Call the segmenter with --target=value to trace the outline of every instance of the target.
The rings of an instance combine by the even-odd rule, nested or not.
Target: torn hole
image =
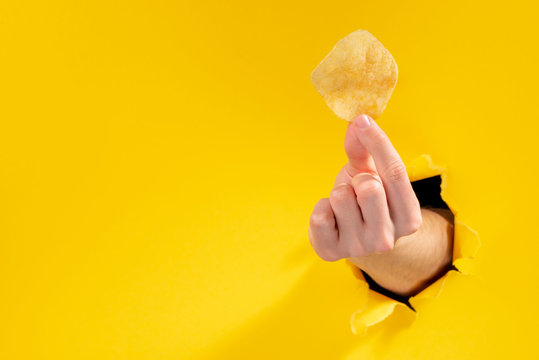
[[[397,309],[401,308],[415,316],[419,313],[417,305],[423,301],[437,298],[441,292],[446,279],[451,276],[459,276],[473,274],[473,260],[480,246],[478,234],[462,221],[458,213],[451,205],[451,199],[447,198],[445,190],[447,186],[445,168],[433,165],[430,156],[424,154],[417,158],[407,165],[407,169],[411,183],[422,208],[428,208],[434,211],[440,208],[439,214],[449,216],[453,226],[453,255],[452,262],[446,269],[442,269],[436,277],[431,280],[427,286],[416,295],[409,297],[396,294],[380,286],[367,274],[350,262],[348,262],[357,278],[365,285],[360,307],[351,315],[351,329],[356,334],[365,334],[368,327],[381,322],[391,315]]]
[[[441,175],[437,175],[430,177],[410,182],[414,191],[419,201],[421,208],[426,208],[436,212],[447,219],[454,227],[454,216],[449,207],[441,197]],[[409,301],[412,296],[407,296],[398,294],[391,291],[378,284],[366,271],[361,270],[363,276],[368,285],[370,290],[374,291],[406,305],[411,309],[415,311]],[[444,275],[454,267],[451,262],[447,267],[442,269],[427,283],[422,286],[425,288],[429,286]]]

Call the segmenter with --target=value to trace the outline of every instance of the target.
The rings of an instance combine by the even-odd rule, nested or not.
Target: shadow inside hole
[[[441,197],[441,178],[440,174],[435,176],[411,182],[414,191],[422,208],[432,209],[433,211],[442,210],[440,214],[448,219],[454,225],[454,216],[449,207]],[[409,301],[412,296],[403,296],[392,292],[382,287],[378,284],[365,272],[361,270],[362,273],[371,290],[375,291],[383,295],[407,305],[411,310],[416,311],[411,305]],[[458,269],[451,263],[426,285],[426,287],[430,285],[443,276],[450,270],[454,270],[458,271]]]

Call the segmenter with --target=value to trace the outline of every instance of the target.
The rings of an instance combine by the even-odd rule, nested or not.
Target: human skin
[[[448,269],[452,261],[453,231],[453,219],[450,211],[443,209],[422,209],[409,180],[404,163],[386,135],[373,119],[366,115],[359,115],[348,125],[344,143],[348,161],[338,174],[329,196],[318,201],[310,217],[309,238],[314,251],[325,261],[335,261],[346,258],[364,271],[381,286],[399,295],[413,296]]]

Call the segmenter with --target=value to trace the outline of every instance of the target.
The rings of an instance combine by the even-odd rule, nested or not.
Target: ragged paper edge
[[[473,260],[477,254],[481,245],[478,234],[461,219],[458,213],[451,205],[451,201],[446,198],[447,179],[445,167],[434,164],[430,156],[426,154],[422,154],[406,165],[410,181],[415,181],[439,175],[441,176],[441,196],[454,214],[454,228],[453,265],[458,271],[450,271],[415,296],[408,299],[411,305],[415,310],[420,302],[434,300],[440,296],[447,278],[456,274],[470,275],[474,273]],[[363,298],[359,300],[360,306],[351,316],[351,329],[354,334],[365,335],[368,328],[383,321],[393,314],[397,307],[401,307],[413,313],[416,318],[419,313],[411,309],[405,304],[387,297],[364,286],[365,291],[361,292]],[[360,270],[351,263],[347,263],[354,269],[355,276],[361,281],[366,282]]]

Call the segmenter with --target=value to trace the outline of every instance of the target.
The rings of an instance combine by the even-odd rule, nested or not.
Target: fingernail
[[[360,115],[354,119],[354,122],[357,127],[361,129],[368,128],[366,127],[370,126],[372,119],[367,115],[363,114],[361,115]]]

